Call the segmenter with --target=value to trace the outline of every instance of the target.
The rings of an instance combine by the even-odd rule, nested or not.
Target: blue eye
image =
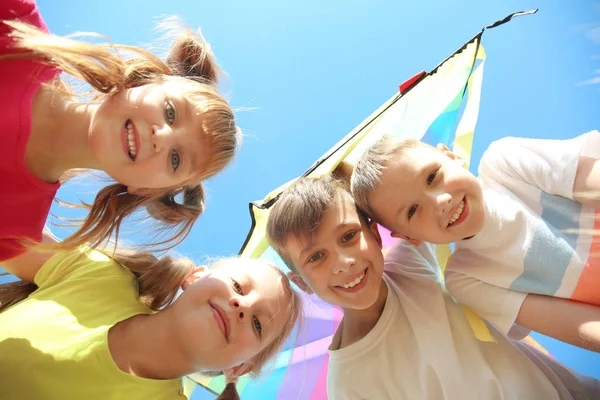
[[[257,317],[253,317],[253,323],[254,327],[260,336],[262,337],[262,327],[260,322]]]
[[[171,125],[174,123],[176,116],[175,108],[173,106],[170,102],[165,102],[165,115],[168,123]]]
[[[172,150],[170,157],[171,164],[174,171],[176,171],[178,168],[180,164],[180,157],[177,151],[176,150]]]

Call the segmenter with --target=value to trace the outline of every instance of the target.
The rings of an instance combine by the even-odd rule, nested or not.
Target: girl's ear
[[[306,282],[301,275],[295,272],[288,272],[287,277],[295,284],[304,292],[310,295],[314,294],[313,290],[312,290]]]
[[[241,364],[224,370],[223,373],[225,375],[227,382],[236,383],[237,379],[238,378],[251,372],[252,368],[250,364],[246,363]]]
[[[141,196],[147,196],[156,193],[156,189],[138,188],[130,186],[127,186],[127,191],[129,194]]]
[[[192,270],[188,276],[184,281],[181,287],[184,291],[185,290],[198,279],[203,275],[206,268],[205,266],[198,266]]]
[[[420,246],[423,241],[420,239],[418,239],[412,238],[402,234],[394,232],[393,233],[392,231],[391,236],[395,238],[399,238],[405,240],[409,242],[415,246]]]
[[[129,186],[127,187],[127,191],[129,194],[136,195],[140,195],[140,191],[142,191],[138,188],[136,188],[134,187]]]

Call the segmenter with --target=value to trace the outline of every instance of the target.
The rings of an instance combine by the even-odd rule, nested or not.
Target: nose
[[[173,135],[172,129],[169,125],[165,124],[164,126],[154,125],[151,126],[151,142],[153,146],[153,150],[157,153],[160,152],[164,149],[169,149],[172,147]]]
[[[435,200],[434,198],[436,209],[436,214],[439,215],[444,215],[452,200],[452,196],[448,193],[439,193],[435,195]]]
[[[230,299],[230,305],[232,308],[236,317],[240,321],[244,321],[250,314],[250,307],[247,300],[241,296],[235,296]]]
[[[338,274],[349,271],[356,262],[355,257],[348,252],[344,252],[340,251],[337,259],[333,266],[333,270],[334,274]]]

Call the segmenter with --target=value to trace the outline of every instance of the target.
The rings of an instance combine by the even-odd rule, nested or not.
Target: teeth
[[[125,125],[127,133],[128,146],[129,148],[129,153],[132,158],[136,158],[135,157],[137,153],[137,149],[135,143],[135,138],[132,121],[128,120]]]
[[[363,273],[354,280],[348,283],[342,285],[342,287],[347,288],[351,288],[357,285],[361,282],[365,275],[364,271]]]
[[[450,220],[448,225],[452,225],[461,215],[464,209],[465,204],[463,199],[457,208],[454,214]]]

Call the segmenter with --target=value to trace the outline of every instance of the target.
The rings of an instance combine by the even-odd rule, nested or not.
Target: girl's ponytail
[[[204,203],[204,186],[200,183],[195,185],[189,185],[170,191],[152,202],[145,206],[149,215],[158,220],[172,225],[190,222],[193,224],[196,220],[203,212],[205,208]],[[176,201],[176,195],[183,194],[183,201],[181,204]]]
[[[174,75],[189,78],[198,78],[205,83],[216,84],[218,80],[218,75],[222,72],[217,64],[209,44],[202,38],[196,35],[193,32],[189,31],[176,37],[166,60],[167,65],[172,69]]]
[[[226,376],[226,385],[221,394],[215,400],[241,400],[236,386],[238,379],[237,377],[230,378]]]
[[[20,280],[18,281],[0,284],[0,313],[9,307],[25,299],[38,288],[36,284],[29,282]]]

